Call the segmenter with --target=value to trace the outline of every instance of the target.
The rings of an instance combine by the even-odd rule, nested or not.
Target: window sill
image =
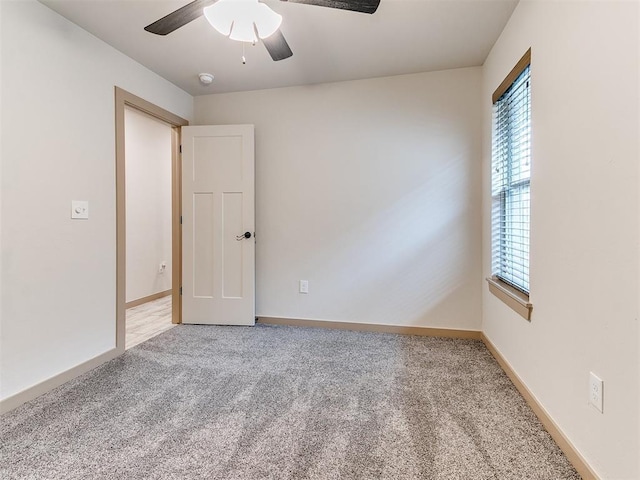
[[[508,285],[495,277],[485,279],[487,280],[490,292],[522,317],[528,321],[531,321],[531,315],[533,308],[532,304],[529,301],[529,296]]]

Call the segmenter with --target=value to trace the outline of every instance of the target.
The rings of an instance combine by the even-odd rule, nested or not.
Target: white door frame
[[[180,296],[181,274],[181,228],[180,223],[181,201],[181,166],[179,149],[180,145],[180,128],[189,124],[188,121],[118,87],[115,87],[116,162],[116,348],[117,354],[124,353],[126,345],[126,311],[125,307],[126,297],[126,199],[125,176],[125,106],[138,110],[154,117],[172,126],[172,303],[172,323],[181,323],[181,301]]]

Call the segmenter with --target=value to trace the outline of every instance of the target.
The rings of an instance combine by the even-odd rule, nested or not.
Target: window
[[[531,132],[530,71],[530,49],[496,91],[493,96],[492,180],[491,184],[492,204],[491,222],[492,276],[489,289],[526,318],[530,320],[531,306],[529,299],[529,264]]]

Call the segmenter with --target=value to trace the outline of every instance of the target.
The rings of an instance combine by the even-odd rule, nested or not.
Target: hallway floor
[[[167,296],[126,310],[126,349],[133,347],[175,326],[172,322],[172,296]]]

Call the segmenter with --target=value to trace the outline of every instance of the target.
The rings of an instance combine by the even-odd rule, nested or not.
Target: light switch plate
[[[71,208],[71,219],[89,219],[89,205],[88,201],[81,201],[73,200]]]

